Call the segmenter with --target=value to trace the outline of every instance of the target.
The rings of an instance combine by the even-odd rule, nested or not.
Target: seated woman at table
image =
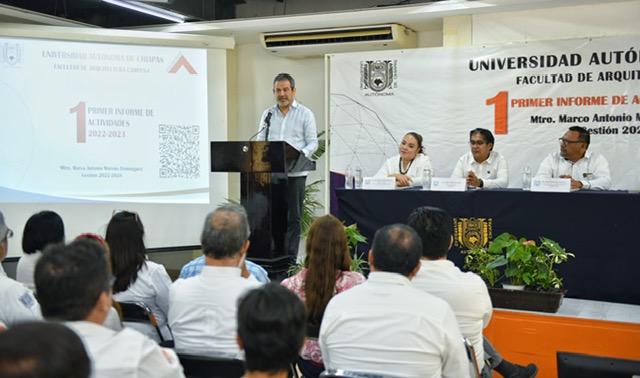
[[[418,186],[422,185],[422,173],[425,168],[430,169],[432,177],[434,172],[430,158],[424,153],[423,140],[422,136],[415,132],[409,132],[403,138],[399,146],[399,154],[387,160],[378,171],[374,177],[394,177],[396,181],[396,186],[401,187]]]
[[[507,160],[497,152],[492,151],[495,141],[493,135],[488,129],[477,128],[470,131],[470,138],[469,143],[471,150],[460,158],[452,174],[451,178],[466,178],[467,187],[474,188],[506,188],[508,185],[508,167]]]

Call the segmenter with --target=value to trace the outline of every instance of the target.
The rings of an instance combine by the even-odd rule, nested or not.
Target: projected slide
[[[3,202],[50,202],[101,201],[165,203],[207,203],[209,199],[207,68],[206,50],[201,49],[67,42],[12,38],[0,38],[0,196]]]

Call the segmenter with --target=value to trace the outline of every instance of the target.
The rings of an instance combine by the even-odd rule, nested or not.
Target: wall
[[[238,106],[237,123],[229,123],[229,134],[235,133],[236,140],[247,139],[258,130],[259,119],[264,109],[276,103],[272,91],[272,81],[276,74],[282,72],[289,72],[296,80],[297,91],[296,99],[314,111],[318,131],[325,130],[326,125],[325,108],[325,94],[326,89],[324,71],[324,57],[301,59],[290,59],[273,56],[263,49],[259,42],[254,44],[241,44],[237,46],[237,102]],[[442,43],[442,33],[439,31],[418,33],[418,47],[439,47]],[[317,171],[310,174],[307,183],[323,179],[328,180],[326,173],[327,168],[324,160],[317,162]],[[237,179],[230,175],[230,195],[239,198],[239,174]],[[324,198],[326,189],[322,188],[318,198]],[[322,200],[324,204],[328,207],[326,201]]]
[[[595,5],[588,5],[516,12],[481,14],[470,16],[444,17],[442,31],[422,32],[418,33],[418,47],[422,48],[511,43],[537,40],[577,38],[632,34],[640,34],[640,24],[636,20],[640,14],[640,1],[624,1]],[[237,44],[238,108],[237,124],[230,123],[228,128],[236,130],[239,139],[248,138],[256,131],[259,119],[263,110],[274,102],[271,91],[272,79],[278,72],[290,72],[296,79],[298,90],[297,99],[314,111],[319,131],[325,128],[325,98],[324,65],[323,58],[291,59],[274,57],[267,53],[259,44]],[[318,170],[309,177],[309,182],[324,178],[325,165],[319,162]],[[234,179],[230,176],[230,182],[239,181]]]

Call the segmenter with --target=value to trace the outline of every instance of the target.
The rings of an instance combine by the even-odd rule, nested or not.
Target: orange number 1
[[[507,134],[508,125],[508,121],[507,117],[508,113],[508,92],[504,91],[501,91],[494,97],[486,100],[486,105],[495,105],[494,112],[494,130],[495,134]]]

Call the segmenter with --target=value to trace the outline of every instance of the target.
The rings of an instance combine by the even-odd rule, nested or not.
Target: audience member
[[[76,333],[69,328],[61,324],[50,322],[29,322],[16,325],[7,331],[0,334],[0,377],[7,378],[89,378],[91,374],[91,363],[82,341]]]
[[[144,242],[144,227],[138,214],[134,212],[120,211],[113,215],[107,227],[105,239],[109,247],[111,265],[116,278],[113,289],[113,299],[119,302],[143,302],[151,309],[157,321],[165,340],[171,339],[171,333],[167,326],[167,317],[169,310],[169,292],[171,284],[171,280],[164,266],[148,260],[147,252]],[[136,323],[126,323],[125,326],[136,329],[153,339],[159,342],[160,340],[154,327],[148,324]]]
[[[484,377],[492,377],[491,369],[498,371],[504,378],[531,378],[537,376],[537,365],[531,364],[525,367],[513,364],[503,359],[497,351],[483,336],[483,330],[489,323],[492,313],[492,305],[485,282],[478,276],[471,272],[462,272],[446,257],[453,243],[453,220],[447,212],[438,208],[424,206],[414,210],[409,216],[408,225],[414,229],[422,240],[422,254],[421,267],[412,281],[413,285],[420,290],[434,295],[447,301],[453,310],[458,322],[461,332],[474,346],[477,361]],[[486,359],[491,365],[485,365]]]
[[[458,161],[452,173],[452,177],[457,178],[465,178],[467,186],[471,188],[506,188],[508,185],[508,164],[506,159],[501,155],[493,150],[495,140],[493,134],[489,130],[481,128],[477,128],[470,131],[470,138],[469,142],[471,151],[462,156]]]
[[[101,325],[104,321],[111,308],[114,277],[110,275],[105,248],[97,242],[85,238],[73,242],[68,245],[55,244],[47,247],[36,266],[35,281],[44,317],[49,320],[64,320],[83,340],[92,360],[94,378],[126,377],[130,376],[155,378],[164,377],[184,377],[181,366],[175,353],[171,350],[160,348],[154,341],[134,330],[124,328],[121,332],[116,332]]]
[[[230,204],[221,206],[206,217],[201,237],[201,242],[205,259],[205,264],[200,275],[187,279],[179,279],[173,283],[170,293],[169,323],[173,333],[176,351],[184,353],[215,355],[236,358],[241,358],[236,341],[236,328],[237,300],[245,291],[261,284],[249,276],[244,266],[244,260],[249,244],[249,226],[246,212],[242,206]]]
[[[64,224],[62,218],[56,213],[52,211],[42,211],[31,216],[27,221],[24,228],[22,240],[22,248],[25,254],[19,258],[16,270],[16,280],[24,284],[33,291],[35,291],[34,276],[35,265],[40,257],[41,253],[48,244],[64,242],[65,238]]]
[[[22,321],[37,320],[42,319],[39,305],[32,292],[24,285],[8,277],[0,263],[0,322],[9,327]],[[7,227],[3,213],[0,211],[0,262],[6,257],[8,250],[8,238],[13,237],[13,231]]]
[[[397,224],[383,227],[376,232],[369,258],[371,272],[366,282],[333,297],[326,308],[320,331],[320,344],[325,366],[329,369],[337,369],[408,378],[438,377],[453,378],[468,377],[470,371],[463,340],[454,314],[446,301],[412,287],[410,280],[420,268],[421,242],[416,232],[406,225]]]
[[[196,276],[200,274],[205,263],[205,255],[196,258],[192,260],[188,263],[183,266],[181,270],[178,278],[184,279]],[[262,283],[266,283],[271,282],[267,272],[263,267],[248,260],[245,260],[246,267],[250,275],[254,277],[257,281]]]
[[[334,295],[349,289],[365,280],[362,274],[350,271],[352,261],[348,248],[343,224],[332,215],[326,215],[317,219],[310,227],[306,241],[306,257],[303,268],[295,275],[282,281],[282,285],[288,288],[298,295],[306,304],[308,327],[319,329],[327,303]],[[317,378],[324,368],[320,347],[317,340],[308,340],[304,345],[298,361],[298,366],[306,378]]]
[[[434,170],[430,158],[424,153],[423,139],[421,135],[415,132],[409,132],[403,138],[399,146],[399,154],[390,158],[383,164],[375,175],[377,177],[395,177],[397,187],[418,186],[422,185],[422,173],[424,169],[429,169],[433,176]]]
[[[560,151],[552,153],[543,160],[535,177],[550,178],[566,178],[571,179],[571,189],[576,190],[580,189],[587,190],[608,190],[611,186],[611,181],[608,161],[602,155],[588,150],[590,142],[590,135],[588,131],[582,127],[578,126],[573,126],[559,139],[560,145]]]
[[[305,309],[303,304],[297,296],[285,288],[275,283],[270,283],[249,291],[241,297],[238,304],[237,323],[237,342],[239,346],[245,353],[245,360],[246,372],[243,378],[288,378],[289,368],[295,359],[304,341],[305,335]]]
[[[120,331],[122,328],[122,309],[117,301],[112,301],[112,307],[109,312],[105,320],[102,325],[115,331]],[[106,257],[109,268],[110,273],[112,273],[110,257],[110,253],[108,245],[104,239],[100,236],[96,234],[92,233],[84,233],[77,236],[74,240],[84,239],[88,239],[96,241],[107,251]]]

